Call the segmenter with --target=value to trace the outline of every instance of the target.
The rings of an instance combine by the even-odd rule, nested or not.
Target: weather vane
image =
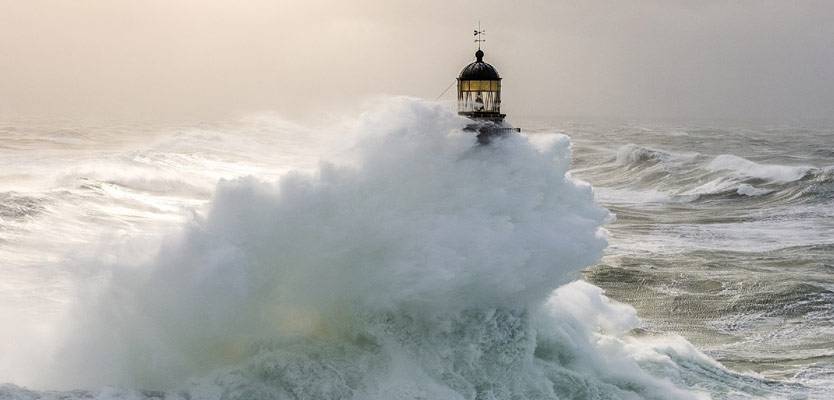
[[[481,35],[485,34],[485,30],[482,30],[480,24],[480,20],[478,23],[478,29],[474,30],[474,34],[475,38],[474,42],[478,43],[478,50],[481,50],[481,43],[486,41],[484,40],[486,39],[482,39]]]

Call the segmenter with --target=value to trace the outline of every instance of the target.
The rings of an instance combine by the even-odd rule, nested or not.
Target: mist
[[[473,59],[472,30],[479,20],[486,31],[485,60],[496,66],[504,79],[503,110],[512,116],[558,115],[633,118],[718,118],[796,120],[827,118],[834,103],[834,5],[825,1],[647,1],[631,2],[599,1],[458,2],[346,1],[161,1],[28,1],[0,0],[0,117],[39,116],[161,118],[207,118],[258,111],[273,111],[294,119],[350,111],[370,97],[392,94],[434,99],[451,83],[464,65]],[[442,98],[452,101],[452,90]]]

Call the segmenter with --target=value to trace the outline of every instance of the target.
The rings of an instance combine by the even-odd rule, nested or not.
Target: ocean
[[[0,121],[0,399],[827,399],[834,388],[834,125],[709,122],[637,122],[547,117],[511,119],[524,132],[480,147],[448,104],[392,97],[368,107],[360,116],[318,124],[302,124],[266,112],[228,121],[171,124],[22,119]]]

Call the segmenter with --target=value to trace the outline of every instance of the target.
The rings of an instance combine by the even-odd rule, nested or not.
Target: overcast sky
[[[269,109],[292,117],[350,107],[375,94],[402,94],[434,99],[473,58],[472,32],[479,19],[486,30],[485,60],[496,66],[504,79],[503,111],[518,115],[591,116],[638,118],[826,118],[834,108],[834,1],[709,0],[577,1],[495,1],[459,2],[448,0],[412,1],[380,0],[353,1],[209,0],[0,0],[0,114],[43,115],[214,116]]]

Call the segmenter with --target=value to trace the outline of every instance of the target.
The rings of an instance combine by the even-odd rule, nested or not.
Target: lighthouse
[[[494,66],[484,61],[484,52],[481,48],[481,44],[485,40],[481,37],[485,32],[479,28],[474,31],[475,41],[478,45],[478,49],[475,53],[476,60],[463,68],[457,79],[457,102],[458,114],[474,121],[465,128],[469,131],[478,132],[477,136],[479,143],[488,144],[493,138],[505,135],[511,132],[517,132],[521,130],[504,125],[504,119],[506,115],[501,113],[501,78]]]

